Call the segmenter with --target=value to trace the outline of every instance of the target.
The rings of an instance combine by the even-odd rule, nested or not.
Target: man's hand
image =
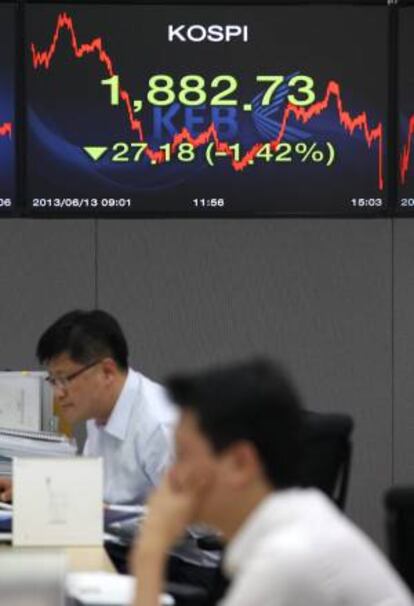
[[[204,483],[200,478],[184,486],[180,486],[174,478],[173,472],[171,470],[164,478],[161,484],[152,494],[148,502],[148,514],[140,530],[139,536],[134,547],[131,560],[131,571],[138,579],[139,594],[136,598],[135,605],[144,606],[155,606],[159,604],[159,595],[162,589],[165,565],[170,549],[185,532],[186,527],[191,525],[195,520]]]
[[[12,499],[12,483],[10,478],[6,477],[1,477],[0,475],[0,501],[5,502],[10,502]]]
[[[193,522],[197,504],[194,492],[185,489],[177,485],[171,471],[166,474],[158,488],[153,491],[147,503],[148,507],[148,513],[140,529],[139,538],[135,546],[132,563],[133,572],[137,574],[138,560],[144,557],[150,557],[155,554],[167,554],[170,549],[185,532],[186,527]]]

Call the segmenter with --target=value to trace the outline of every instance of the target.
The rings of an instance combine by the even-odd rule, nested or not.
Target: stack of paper
[[[65,436],[41,431],[23,431],[0,428],[0,459],[10,459],[17,456],[40,457],[59,457],[74,456],[77,451],[76,443]]]
[[[129,519],[143,520],[147,514],[148,507],[136,504],[132,505],[122,504],[105,504],[104,511],[104,521],[105,529],[110,529],[111,525],[119,523]]]

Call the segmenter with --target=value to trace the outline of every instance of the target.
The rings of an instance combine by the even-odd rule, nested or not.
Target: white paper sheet
[[[103,545],[103,471],[101,459],[82,457],[60,459],[44,459],[16,458],[13,462],[13,499],[14,503],[13,532],[13,544],[29,546],[86,546]]]

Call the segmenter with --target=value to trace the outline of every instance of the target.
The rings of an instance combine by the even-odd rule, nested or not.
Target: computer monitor
[[[58,419],[54,416],[53,405],[53,391],[44,379],[47,374],[43,371],[0,371],[0,427],[24,430],[39,430],[56,431],[58,427]]]

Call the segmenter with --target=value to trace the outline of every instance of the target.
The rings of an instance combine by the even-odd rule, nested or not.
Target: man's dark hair
[[[65,352],[75,361],[86,364],[105,357],[112,357],[119,368],[125,371],[128,367],[128,348],[124,334],[117,320],[107,312],[96,309],[91,311],[75,310],[67,313],[54,322],[43,334],[39,340],[36,351],[37,358],[42,364]]]
[[[254,445],[268,480],[276,487],[282,488],[295,485],[297,481],[297,471],[301,452],[302,430],[302,412],[300,400],[290,380],[279,366],[263,359],[255,359],[250,361],[192,374],[172,377],[167,381],[167,388],[173,401],[181,408],[194,413],[201,431],[216,452],[221,452],[239,441],[246,440]]]

